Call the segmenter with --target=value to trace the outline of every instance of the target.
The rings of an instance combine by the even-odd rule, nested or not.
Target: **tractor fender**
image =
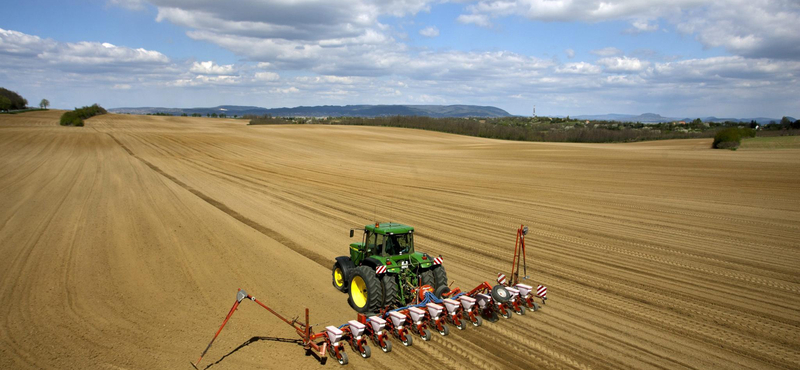
[[[379,261],[377,259],[371,258],[367,258],[362,261],[361,265],[372,267],[370,268],[375,269],[379,266],[384,265]]]
[[[340,265],[343,271],[345,279],[345,284],[349,284],[355,269],[355,266],[350,258],[346,256],[335,257],[336,262]]]

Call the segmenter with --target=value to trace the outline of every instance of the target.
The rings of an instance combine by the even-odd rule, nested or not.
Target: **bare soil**
[[[379,220],[415,225],[419,250],[443,256],[450,279],[467,289],[509,270],[516,227],[528,224],[529,282],[547,284],[549,301],[542,311],[442,336],[385,354],[375,349],[370,360],[351,355],[349,368],[412,369],[566,368],[571,369],[800,369],[800,148],[775,151],[723,151],[710,149],[711,139],[615,144],[518,143],[395,128],[324,126],[246,126],[243,120],[115,115],[94,116],[83,128],[58,126],[59,110],[0,116],[0,369],[190,369],[234,302],[237,288],[243,288],[281,313],[294,318],[307,306],[318,328],[356,318],[345,297],[331,286],[330,270],[334,257],[347,253],[348,229]],[[215,370],[253,368],[277,369],[323,368],[294,342],[293,330],[253,303],[245,301],[201,364]],[[323,367],[338,368],[333,360]]]

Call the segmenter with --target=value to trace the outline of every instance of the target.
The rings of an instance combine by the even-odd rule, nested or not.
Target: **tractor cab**
[[[393,223],[378,223],[365,226],[361,243],[354,243],[350,245],[350,257],[354,264],[358,265],[366,258],[374,258],[385,264],[387,258],[396,257],[391,260],[408,260],[410,255],[415,254],[414,245],[414,228],[410,226]]]

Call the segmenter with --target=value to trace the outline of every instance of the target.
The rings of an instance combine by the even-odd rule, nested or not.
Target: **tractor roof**
[[[387,234],[403,234],[413,232],[414,228],[410,226],[394,223],[380,223],[376,228],[376,224],[366,225],[365,228],[366,230],[374,232],[374,233],[386,235]]]

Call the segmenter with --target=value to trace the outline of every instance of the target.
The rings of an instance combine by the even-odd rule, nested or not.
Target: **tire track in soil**
[[[325,268],[328,269],[330,264],[329,259],[315,252],[301,246],[282,234],[274,230],[260,224],[247,217],[242,215],[220,202],[195,189],[176,178],[170,175],[148,161],[136,155],[113,135],[111,133],[107,133],[113,140],[129,154],[165,178],[193,194],[199,198],[235,219],[292,250]]]

